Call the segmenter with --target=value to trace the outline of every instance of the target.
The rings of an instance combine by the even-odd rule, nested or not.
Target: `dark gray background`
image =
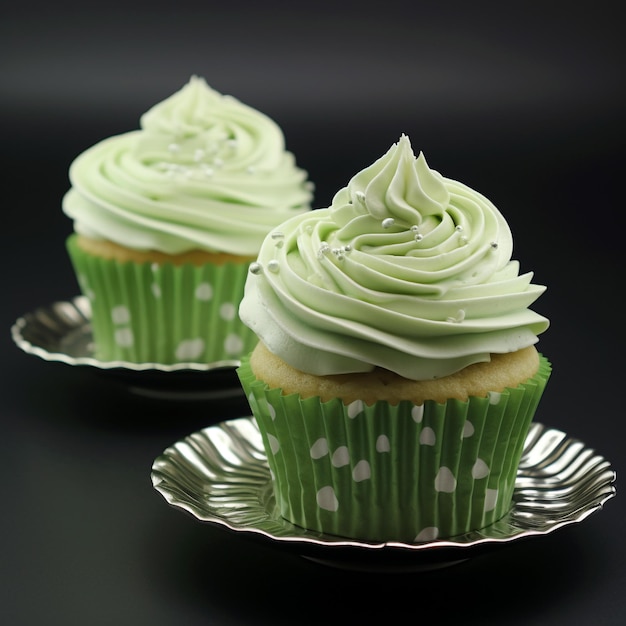
[[[0,572],[0,622],[13,625],[360,623],[406,619],[432,608],[451,617],[447,623],[542,624],[622,624],[626,616],[626,558],[623,497],[619,495],[583,523],[437,572],[399,576],[345,572],[316,565],[291,554],[201,524],[171,508],[150,486],[151,461],[174,441],[220,420],[247,414],[245,403],[171,403],[140,398],[115,380],[22,353],[11,341],[9,328],[22,313],[79,292],[63,246],[72,226],[59,208],[72,158],[105,136],[137,128],[140,114],[184,85],[192,73],[204,76],[211,86],[271,115],[283,128],[288,146],[317,185],[316,206],[327,206],[335,191],[406,132],[434,169],[469,184],[492,199],[509,220],[515,237],[515,256],[548,290],[534,307],[553,321],[539,345],[554,363],[554,373],[536,419],[580,438],[610,460],[618,473],[624,465],[623,363],[624,209],[624,40],[617,2],[597,2],[580,8],[569,3],[388,2],[373,4],[360,2],[44,3],[5,7],[0,22],[0,172],[3,194],[1,231],[3,279],[0,397],[3,459]],[[281,619],[297,606],[301,620]]]

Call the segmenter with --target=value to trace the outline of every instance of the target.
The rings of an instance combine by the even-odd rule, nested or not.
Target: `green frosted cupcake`
[[[398,541],[409,543],[454,536],[485,527],[503,517],[510,510],[517,469],[529,426],[550,373],[550,364],[541,355],[537,373],[515,387],[462,400],[400,400],[395,404],[383,399],[370,405],[357,398],[347,403],[340,396],[324,401],[319,396],[305,397],[297,393],[284,394],[281,388],[271,387],[262,380],[268,362],[257,364],[258,378],[245,357],[238,373],[261,432],[276,490],[277,503],[284,518],[305,528],[347,537],[377,542]],[[351,383],[359,383],[359,374],[351,377]]]
[[[492,524],[510,511],[517,470],[528,430],[551,371],[550,363],[533,346],[549,322],[528,308],[546,288],[531,283],[532,274],[519,275],[519,264],[511,260],[512,236],[504,217],[486,197],[429,169],[422,154],[416,158],[405,135],[383,157],[354,177],[334,198],[331,207],[289,219],[267,236],[247,279],[239,316],[261,339],[255,350],[243,359],[237,371],[262,435],[279,510],[288,521],[312,530],[371,542],[418,542],[464,534]]]
[[[74,233],[67,239],[67,247],[81,290],[91,301],[95,354],[99,359],[162,364],[236,362],[254,346],[255,336],[240,320],[237,312],[250,262],[255,258],[265,235],[285,219],[310,209],[311,186],[291,153],[285,150],[283,132],[270,118],[234,99],[212,90],[202,78],[192,77],[186,86],[142,115],[140,130],[105,139],[79,155],[70,167],[71,188],[63,199],[63,211],[74,220]]]

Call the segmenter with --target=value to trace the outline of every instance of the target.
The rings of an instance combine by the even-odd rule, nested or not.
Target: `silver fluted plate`
[[[187,511],[198,520],[294,551],[307,558],[329,565],[350,569],[386,571],[431,569],[467,559],[487,550],[530,537],[545,535],[571,524],[581,522],[616,494],[616,475],[608,461],[580,441],[562,432],[534,422],[528,436],[517,476],[512,510],[505,518],[486,528],[450,539],[412,544],[394,542],[374,543],[346,539],[303,529],[284,520],[279,514],[273,493],[270,474],[260,434],[253,417],[224,421],[192,434],[168,448],[154,461],[151,475],[153,486],[171,506]]]
[[[114,377],[127,384],[131,391],[159,398],[189,399],[229,397],[242,395],[242,389],[234,371],[240,362],[234,359],[210,363],[196,363],[192,362],[172,364],[148,363],[134,363],[126,361],[101,361],[94,356],[94,346],[91,325],[91,308],[89,300],[83,296],[77,296],[67,301],[57,301],[29,312],[18,318],[11,328],[12,337],[17,346],[25,352],[49,361],[64,363],[73,366],[85,366]]]

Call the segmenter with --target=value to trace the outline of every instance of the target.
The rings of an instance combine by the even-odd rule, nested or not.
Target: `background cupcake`
[[[517,468],[529,426],[550,373],[550,364],[535,348],[538,335],[547,329],[548,321],[528,308],[546,288],[531,283],[532,274],[519,274],[519,264],[512,260],[512,234],[503,216],[489,200],[477,192],[430,169],[422,153],[416,159],[407,136],[403,136],[385,155],[351,179],[335,196],[330,207],[289,219],[266,237],[256,263],[251,266],[239,315],[261,340],[251,356],[244,358],[238,373],[262,433],[281,514],[291,522],[310,529],[363,540],[412,542],[457,535],[492,524],[510,509]]]
[[[100,359],[164,363],[237,361],[256,342],[253,333],[240,322],[237,311],[250,261],[256,257],[265,234],[287,218],[310,208],[311,188],[305,171],[297,167],[293,155],[285,149],[284,134],[272,119],[229,96],[224,96],[209,87],[203,79],[195,76],[179,91],[141,116],[141,129],[105,139],[79,155],[70,167],[71,188],[63,199],[63,211],[74,220],[74,231],[66,243],[82,291],[91,301],[96,356]]]

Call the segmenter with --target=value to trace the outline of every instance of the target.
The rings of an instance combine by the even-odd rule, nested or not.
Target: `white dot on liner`
[[[353,480],[356,482],[361,482],[367,480],[371,478],[371,470],[369,462],[366,460],[360,460],[354,467],[352,473]]]
[[[219,314],[222,319],[226,321],[230,321],[234,319],[237,312],[237,309],[233,303],[223,303],[220,307]]]
[[[414,542],[425,542],[432,541],[437,539],[439,535],[439,531],[437,527],[426,527],[419,532],[415,538]]]
[[[424,409],[424,405],[414,405],[411,410],[411,415],[413,419],[416,423],[421,423],[423,419]]]
[[[333,512],[337,511],[339,507],[339,503],[336,497],[334,490],[331,486],[326,486],[321,488],[316,495],[316,499],[318,506],[322,509],[327,510]]]
[[[481,479],[487,477],[489,474],[489,468],[485,462],[482,459],[478,458],[472,468],[472,477],[475,479]]]
[[[342,467],[350,463],[349,449],[345,446],[341,446],[336,449],[332,456],[331,461],[332,465],[337,468]]]
[[[461,437],[466,438],[470,437],[474,434],[475,430],[475,429],[472,423],[468,421],[466,421],[464,425]]]
[[[492,391],[488,393],[489,403],[493,405],[498,405],[501,399],[501,393],[499,392],[494,392]]]
[[[357,415],[363,411],[363,402],[360,400],[356,400],[349,404],[347,408],[348,417],[352,419],[356,417]]]
[[[313,444],[310,449],[310,454],[311,458],[315,459],[319,459],[328,454],[329,450],[328,445],[326,438],[318,438]]]
[[[436,437],[435,433],[433,429],[429,427],[425,427],[420,434],[419,440],[420,444],[433,446],[436,442]]]
[[[498,497],[498,489],[487,489],[485,494],[485,498],[484,511],[486,512],[490,511],[494,509],[496,505]]]
[[[128,308],[124,305],[114,307],[111,311],[111,318],[114,324],[118,325],[125,324],[129,323],[131,318],[130,312]]]
[[[195,294],[196,299],[203,301],[208,301],[212,299],[213,295],[213,290],[212,286],[208,283],[204,282],[205,283],[201,283],[196,287]]]
[[[151,285],[151,289],[152,293],[155,298],[161,298],[162,294],[160,285],[157,283],[152,283]]]
[[[114,334],[115,343],[119,346],[124,348],[131,347],[134,342],[134,336],[132,330],[127,328],[116,330]]]
[[[456,488],[457,483],[456,479],[449,468],[442,466],[439,471],[435,479],[435,489],[437,492],[450,493],[454,492]]]
[[[280,445],[277,438],[271,434],[267,435],[270,448],[271,450],[274,455],[279,451],[280,447]]]
[[[194,338],[181,341],[178,345],[175,352],[176,359],[181,362],[192,362],[199,359],[204,351],[205,347],[205,343],[203,339],[199,338]]]
[[[267,403],[267,409],[270,416],[272,420],[275,420],[276,416],[276,411],[272,404]]]
[[[239,355],[242,353],[244,346],[242,339],[238,335],[234,334],[229,334],[224,341],[224,351],[229,355]]]
[[[385,435],[380,435],[376,441],[376,448],[377,452],[381,453],[386,452],[390,452],[391,448],[389,438]]]

